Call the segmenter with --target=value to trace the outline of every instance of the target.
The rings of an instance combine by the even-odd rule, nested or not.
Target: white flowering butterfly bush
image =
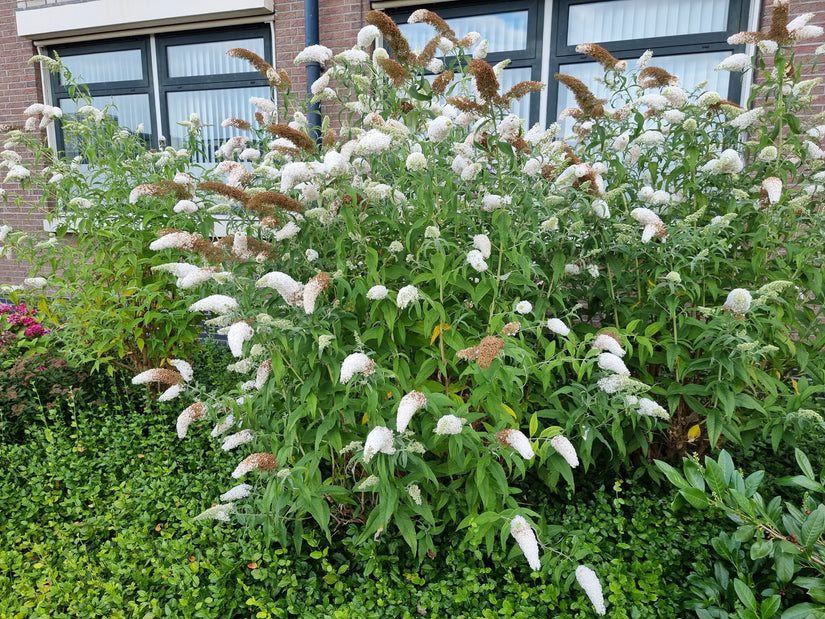
[[[215,421],[216,441],[229,441],[242,464],[233,473],[254,489],[233,504],[236,514],[265,514],[279,543],[290,544],[295,521],[311,517],[326,534],[357,521],[363,542],[394,526],[420,559],[425,557],[439,526],[466,528],[471,539],[494,544],[493,530],[513,533],[531,569],[541,569],[537,548],[544,545],[536,514],[515,500],[519,480],[553,486],[580,476],[641,466],[650,458],[714,449],[721,438],[735,442],[762,433],[778,445],[793,427],[782,419],[789,405],[798,408],[816,389],[790,396],[802,372],[806,384],[821,380],[819,313],[822,303],[822,218],[819,200],[825,187],[825,127],[805,127],[798,118],[822,87],[805,79],[787,29],[741,35],[757,43],[777,36],[773,62],[794,70],[772,72],[751,58],[761,108],[745,109],[698,85],[682,83],[647,55],[637,64],[617,59],[595,44],[580,47],[605,67],[596,89],[563,74],[556,78],[575,95],[576,105],[559,113],[572,133],[562,136],[559,122],[544,128],[511,115],[512,102],[538,93],[544,85],[525,81],[504,92],[476,33],[455,33],[436,14],[422,9],[410,18],[433,28],[433,43],[413,52],[391,19],[374,10],[352,50],[307,49],[296,61],[320,61],[324,74],[310,89],[325,115],[317,128],[296,105],[286,79],[249,51],[231,50],[269,76],[274,99],[254,99],[255,118],[226,120],[229,138],[218,152],[224,163],[181,184],[186,195],[165,195],[162,183],[135,185],[134,196],[186,218],[151,244],[164,265],[157,273],[177,285],[193,313],[208,309],[208,321],[230,333],[240,387],[229,394],[202,394],[190,383],[175,383],[182,410],[197,397]],[[228,216],[231,233],[219,239],[209,235],[215,216]],[[580,568],[582,585],[603,613],[593,577]],[[378,31],[391,52],[371,48]],[[216,498],[236,484],[227,471],[227,487],[214,490]],[[546,552],[545,567],[563,559]],[[202,281],[193,269],[210,269]],[[741,69],[739,60],[719,70]]]

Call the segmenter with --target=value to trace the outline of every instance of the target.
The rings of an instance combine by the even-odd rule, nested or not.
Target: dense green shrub
[[[782,619],[804,619],[825,615],[825,506],[822,499],[825,494],[825,467],[818,474],[803,451],[795,449],[795,458],[802,475],[786,476],[775,480],[776,484],[793,488],[793,496],[787,501],[781,496],[768,497],[759,492],[766,471],[758,469],[746,477],[736,469],[729,453],[723,450],[717,459],[706,457],[703,464],[687,458],[683,466],[684,474],[664,462],[656,463],[680,492],[674,504],[688,505],[701,510],[713,508],[726,514],[738,526],[733,534],[722,530],[711,542],[718,556],[712,571],[700,569],[687,580],[695,599],[687,607],[694,609],[700,619],[728,618],[730,612],[743,619],[767,619],[781,615]]]
[[[151,268],[162,261],[147,247],[159,229],[176,226],[186,216],[170,209],[157,209],[154,204],[129,202],[131,187],[144,182],[162,182],[168,201],[176,196],[175,174],[188,166],[190,151],[169,149],[158,152],[148,150],[139,128],[121,128],[114,117],[89,105],[91,98],[84,89],[73,84],[69,91],[79,111],[64,117],[57,108],[35,104],[27,111],[44,119],[43,127],[58,118],[67,146],[67,152],[56,153],[44,145],[39,134],[13,130],[7,137],[6,148],[28,149],[34,159],[30,170],[21,166],[18,152],[6,149],[0,157],[0,165],[28,171],[18,179],[25,189],[38,188],[48,209],[47,220],[53,231],[48,238],[6,229],[4,236],[19,258],[29,261],[34,276],[26,282],[49,289],[51,310],[61,322],[59,336],[65,343],[65,352],[73,364],[90,364],[94,371],[101,367],[110,373],[124,368],[133,373],[160,364],[166,357],[186,354],[200,332],[197,317],[186,311],[188,302],[173,294],[169,283],[154,276]],[[14,197],[19,209],[27,208],[28,193]],[[65,84],[74,80],[64,67]]]
[[[233,458],[211,447],[204,437],[180,443],[167,432],[174,411],[134,414],[117,407],[78,410],[73,423],[46,416],[49,425],[29,428],[26,444],[0,446],[0,617],[238,617],[336,617],[340,618],[419,617],[419,609],[432,617],[528,618],[550,613],[570,617],[592,617],[591,605],[582,592],[561,597],[573,576],[565,570],[533,575],[517,560],[511,568],[506,554],[520,551],[511,546],[488,555],[461,543],[462,535],[447,531],[434,542],[434,557],[417,566],[407,561],[404,540],[388,532],[360,543],[358,527],[350,526],[332,546],[309,528],[305,532],[305,557],[266,543],[261,530],[192,520],[191,514],[209,506],[210,488],[219,481],[219,469],[204,466],[204,459],[227,465]],[[675,617],[689,598],[683,583],[693,564],[709,561],[709,532],[702,514],[673,514],[665,498],[669,491],[624,481],[609,486],[585,484],[568,504],[543,489],[530,494],[552,530],[560,550],[576,557],[585,557],[602,575],[612,617]]]

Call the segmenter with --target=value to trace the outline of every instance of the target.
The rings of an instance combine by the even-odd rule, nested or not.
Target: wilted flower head
[[[264,472],[268,472],[275,471],[278,467],[277,461],[273,455],[269,453],[254,453],[243,460],[232,473],[232,477],[237,479],[249,472],[253,470],[258,470]]]
[[[188,429],[192,422],[204,416],[207,410],[207,406],[201,402],[195,402],[180,413],[176,423],[176,429],[178,437],[182,439],[186,437]]]
[[[531,569],[538,572],[541,568],[538,545],[534,531],[525,518],[517,514],[511,522],[511,534],[520,547],[526,558]]]

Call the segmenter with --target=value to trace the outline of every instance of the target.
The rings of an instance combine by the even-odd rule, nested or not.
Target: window
[[[714,66],[733,53],[744,50],[727,44],[726,40],[732,34],[747,29],[750,0],[516,0],[508,2],[454,2],[427,6],[446,20],[459,36],[474,29],[490,40],[490,50],[487,59],[492,65],[505,58],[513,59],[503,78],[506,88],[523,79],[544,80],[548,83],[546,93],[534,94],[513,109],[531,124],[546,114],[549,123],[564,108],[574,104],[574,98],[551,77],[556,73],[565,73],[581,79],[599,96],[603,94],[592,78],[602,73],[601,68],[588,57],[575,52],[578,43],[599,43],[617,57],[632,62],[648,49],[654,50],[654,64],[680,77],[683,85],[689,90],[701,80],[710,80],[706,88],[716,90],[724,97],[737,101],[741,95],[741,76],[712,70]],[[406,24],[411,11],[390,12],[413,47],[423,47],[435,31],[425,24]]]
[[[505,3],[458,3],[441,6],[429,7],[441,16],[460,37],[471,31],[476,31],[489,41],[487,61],[494,65],[502,60],[510,59],[511,63],[504,70],[500,79],[501,91],[505,92],[517,83],[526,80],[541,81],[541,52],[540,25],[543,19],[543,5],[533,0],[513,0]],[[422,49],[435,34],[435,30],[427,24],[407,24],[411,11],[391,13],[412,48]],[[532,122],[538,121],[540,98],[535,94],[530,94],[514,104],[513,112]]]
[[[593,82],[593,78],[602,74],[602,68],[589,57],[576,53],[575,46],[581,43],[599,43],[618,58],[627,60],[630,65],[648,49],[654,50],[653,64],[679,77],[684,88],[691,90],[700,82],[707,80],[706,89],[718,91],[722,97],[738,102],[741,96],[741,76],[722,71],[714,71],[713,67],[734,52],[743,50],[725,42],[731,34],[747,29],[747,1],[741,0],[557,0],[552,21],[558,26],[551,45],[550,74],[561,73],[571,75],[587,83],[598,97],[605,96],[604,88]],[[549,86],[549,106],[554,113],[575,104],[571,93],[553,81]]]
[[[244,47],[272,62],[272,45],[270,28],[263,26],[228,28],[173,35],[166,34],[120,40],[103,43],[58,46],[54,47],[76,82],[87,84],[95,107],[113,106],[111,112],[122,126],[132,129],[142,126],[142,134],[150,145],[157,148],[160,135],[166,136],[167,145],[179,148],[186,144],[186,128],[176,123],[188,119],[191,113],[197,113],[205,125],[202,131],[208,157],[230,136],[220,123],[227,117],[251,118],[256,110],[249,102],[250,96],[270,98],[270,89],[265,79],[245,61],[227,56],[225,52],[233,47]],[[68,115],[77,109],[69,94],[68,85],[53,76],[52,89],[55,102]],[[58,148],[72,152],[58,132]]]

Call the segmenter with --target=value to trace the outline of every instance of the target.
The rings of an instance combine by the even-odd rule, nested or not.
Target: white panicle
[[[412,285],[408,285],[399,290],[396,301],[396,304],[399,309],[404,309],[412,302],[419,298],[419,293],[417,288]]]
[[[342,364],[340,372],[339,382],[343,384],[348,383],[353,376],[357,373],[368,376],[374,373],[375,369],[375,363],[364,353],[357,352],[347,356]]]
[[[223,451],[229,451],[237,447],[250,442],[255,438],[250,429],[245,429],[233,434],[225,437],[222,447]]]
[[[426,396],[422,393],[418,391],[412,391],[401,399],[397,411],[397,432],[401,433],[405,431],[414,413],[418,410],[426,406],[427,402]]]
[[[601,585],[595,572],[586,566],[581,565],[576,568],[575,574],[576,580],[585,592],[599,615],[606,615],[606,609]]]
[[[520,314],[524,315],[530,313],[533,309],[532,304],[528,301],[522,300],[517,303],[515,307],[515,311]]]
[[[443,415],[438,421],[434,433],[437,435],[452,435],[461,433],[465,420],[456,416],[451,414]]]
[[[182,393],[183,389],[183,385],[177,384],[171,386],[167,389],[159,396],[158,401],[161,402],[169,401],[175,398]]]
[[[654,212],[647,208],[634,208],[630,214],[632,218],[645,225],[662,225],[663,223],[659,217]]]
[[[390,429],[383,426],[377,426],[371,430],[366,439],[364,446],[363,459],[364,463],[368,463],[378,452],[391,455],[397,452],[393,446],[394,434]]]
[[[233,503],[227,503],[225,504],[218,504],[204,511],[193,519],[194,521],[209,519],[222,521],[226,522],[230,521],[230,516],[235,513],[235,509]]]
[[[751,67],[752,65],[752,58],[748,54],[738,53],[728,57],[714,67],[714,71],[742,72]]]
[[[483,254],[480,250],[475,249],[468,252],[466,258],[467,261],[477,273],[486,271],[489,267],[488,263],[485,260]]]
[[[531,444],[527,436],[519,430],[513,429],[506,429],[496,433],[496,437],[501,444],[514,448],[525,460],[529,460],[533,458],[535,454]]]
[[[273,271],[265,275],[255,282],[256,288],[275,288],[285,301],[292,306],[299,307],[303,305],[303,296],[304,286],[286,274],[278,271]]]
[[[228,346],[234,357],[239,358],[243,355],[243,344],[254,336],[254,331],[245,321],[240,321],[230,325],[227,337]]]
[[[480,252],[483,259],[485,260],[490,257],[492,248],[490,238],[485,234],[480,234],[478,235],[474,235],[473,240],[473,247]]]
[[[619,357],[623,357],[626,354],[618,340],[606,333],[599,333],[591,344],[592,348],[611,353]]]
[[[639,409],[639,414],[659,418],[665,420],[670,420],[670,415],[664,408],[654,401],[648,398],[640,398],[638,403]]]
[[[312,45],[307,47],[296,56],[294,60],[295,64],[311,62],[316,62],[320,64],[324,64],[332,58],[333,54],[332,50],[322,45]]]
[[[364,26],[359,32],[357,36],[357,43],[360,47],[365,48],[369,47],[373,43],[381,36],[379,29],[375,25],[371,25]]]
[[[278,242],[290,239],[297,235],[300,232],[301,228],[291,221],[288,221],[282,228],[275,233],[274,237]]]
[[[215,438],[221,435],[227,431],[234,426],[235,422],[235,418],[233,414],[229,414],[223,421],[217,424],[213,429],[210,434],[211,437]]]
[[[188,429],[192,422],[204,416],[207,409],[206,405],[201,402],[195,402],[180,413],[176,423],[176,429],[178,437],[182,439],[186,437]]]
[[[571,468],[576,468],[579,464],[579,460],[575,449],[571,442],[567,438],[562,435],[556,435],[550,441],[551,445],[567,462]]]
[[[218,314],[227,314],[237,309],[238,305],[236,300],[225,295],[216,294],[206,297],[189,306],[189,311],[196,312],[210,312]]]
[[[570,330],[565,323],[561,320],[557,318],[550,318],[547,322],[547,328],[554,333],[566,337],[570,332]]]
[[[744,315],[750,308],[752,301],[752,297],[748,290],[737,288],[731,291],[728,295],[723,308],[737,315]]]
[[[629,376],[630,372],[620,357],[610,352],[606,352],[599,355],[598,361],[598,365],[601,369],[613,372],[619,375],[625,376]]]
[[[371,300],[381,300],[387,297],[388,293],[388,289],[382,285],[376,285],[369,289],[366,294],[367,298]]]
[[[235,486],[226,492],[220,495],[220,500],[222,501],[229,502],[239,500],[249,496],[253,488],[250,484],[243,483]]]
[[[176,368],[181,375],[185,381],[191,381],[193,377],[193,369],[191,365],[187,362],[183,360],[176,359],[172,359],[168,361],[172,366]]]
[[[526,558],[531,569],[538,572],[541,568],[538,545],[534,531],[525,518],[517,514],[511,522],[511,534],[520,547]]]
[[[782,182],[778,177],[771,176],[763,180],[762,187],[767,197],[770,204],[775,204],[780,200],[783,186]]]

